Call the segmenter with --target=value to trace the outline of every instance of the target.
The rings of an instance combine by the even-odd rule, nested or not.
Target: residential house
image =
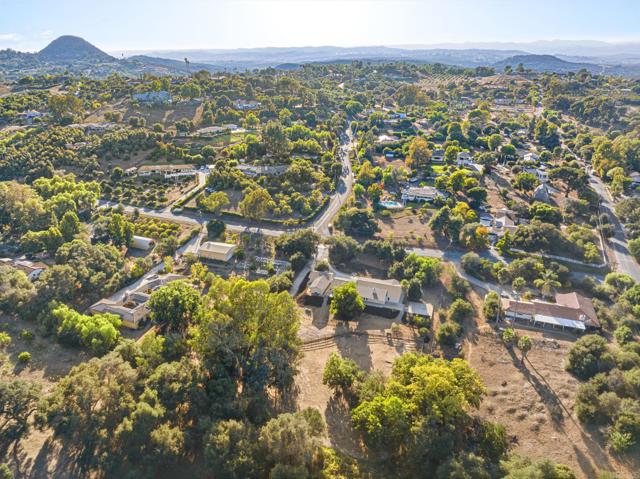
[[[289,165],[253,165],[239,164],[236,168],[241,171],[246,175],[251,177],[266,176],[280,176],[286,172],[289,168]]]
[[[365,304],[369,306],[382,307],[404,311],[404,292],[400,283],[396,280],[383,280],[354,276],[337,276],[331,272],[311,271],[307,289],[307,294],[311,296],[331,296],[333,289],[346,283],[351,282],[355,283],[357,289]]]
[[[550,202],[551,195],[550,188],[545,183],[541,183],[534,191],[533,198],[538,201],[546,202]]]
[[[456,162],[457,166],[467,166],[473,164],[472,156],[469,152],[463,151],[462,151],[458,153]]]
[[[435,199],[440,197],[445,198],[448,194],[432,186],[426,186],[420,187],[410,186],[402,190],[401,199],[406,203],[407,201],[428,202],[434,201]]]
[[[167,91],[162,90],[160,91],[154,91],[142,93],[137,93],[132,95],[133,100],[141,103],[150,104],[162,104],[171,103],[172,99],[171,94]]]
[[[4,264],[12,267],[25,273],[30,281],[36,281],[44,270],[49,266],[41,262],[35,262],[28,260],[24,259],[20,259],[0,258],[0,264]]]
[[[233,104],[235,109],[243,111],[251,110],[259,108],[261,105],[261,103],[257,101],[251,101],[240,99],[241,100],[236,100]]]
[[[238,247],[234,244],[218,242],[212,242],[208,241],[201,244],[197,251],[197,256],[204,259],[224,262],[228,262],[233,256]]]
[[[640,184],[640,172],[638,172],[634,171],[629,174],[629,176],[631,179],[631,188],[637,188]]]
[[[44,115],[44,114],[38,111],[34,110],[29,110],[18,115],[18,118],[24,121],[26,124],[31,125],[35,122],[36,119],[41,119]]]
[[[388,144],[395,143],[399,141],[398,137],[393,135],[389,135],[383,134],[378,137],[377,141],[381,144]]]
[[[507,319],[537,327],[567,330],[580,333],[590,329],[600,329],[600,324],[595,309],[591,300],[575,292],[563,294],[556,294],[554,303],[540,300],[525,301],[502,298],[502,309]]]
[[[513,234],[517,228],[515,217],[515,213],[505,208],[501,208],[496,214],[494,218],[492,227],[489,234],[492,239],[496,239],[501,237],[508,231]]]
[[[523,158],[526,161],[530,161],[536,163],[538,162],[539,158],[539,157],[536,153],[530,152],[529,152],[525,154]]]
[[[431,162],[433,163],[440,164],[444,163],[445,157],[445,150],[443,149],[434,149],[432,153]]]
[[[120,317],[125,327],[132,329],[138,329],[142,321],[148,317],[150,311],[147,306],[148,301],[152,292],[165,285],[173,281],[184,279],[185,275],[173,274],[160,275],[154,274],[142,280],[141,284],[134,290],[126,292],[123,300],[121,301],[106,298],[99,301],[90,307],[90,312],[99,314],[106,313],[115,314]]]
[[[186,176],[195,176],[197,173],[195,166],[191,164],[182,164],[172,165],[169,164],[165,165],[144,165],[138,168],[138,176],[142,177],[149,176],[161,176],[165,179],[168,179]]]
[[[529,173],[534,175],[540,182],[545,183],[548,181],[548,173],[547,169],[545,165],[540,165],[536,166],[528,166],[523,168],[523,172]]]
[[[138,169],[136,166],[125,169],[124,172],[125,176],[130,177],[128,176],[132,176],[137,173]]]

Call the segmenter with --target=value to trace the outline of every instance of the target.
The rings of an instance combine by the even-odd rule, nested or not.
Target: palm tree
[[[540,277],[534,281],[534,285],[539,288],[544,298],[545,297],[553,297],[553,293],[555,292],[555,289],[561,286],[556,273],[550,270],[545,270]]]

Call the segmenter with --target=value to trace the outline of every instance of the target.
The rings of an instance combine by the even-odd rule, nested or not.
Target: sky
[[[444,43],[485,42],[515,42],[558,39],[571,40],[640,41],[640,0],[280,0],[0,0],[0,47],[26,51],[39,50],[56,37],[67,34],[80,36],[107,52],[145,50],[304,46],[426,45]]]

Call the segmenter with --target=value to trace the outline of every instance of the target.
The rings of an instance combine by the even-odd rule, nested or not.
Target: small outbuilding
[[[208,241],[201,244],[197,252],[198,257],[209,260],[227,262],[230,260],[237,249],[237,245],[233,244],[218,242],[212,242]]]
[[[134,235],[130,247],[136,249],[147,251],[151,249],[155,246],[155,241],[151,238],[140,236]]]

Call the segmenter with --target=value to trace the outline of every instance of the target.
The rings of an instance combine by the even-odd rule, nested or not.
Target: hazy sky
[[[0,48],[12,48],[22,50],[38,50],[58,35],[69,34],[81,36],[106,51],[149,49],[226,48],[272,46],[336,45],[341,46],[428,44],[448,42],[517,41],[564,39],[588,39],[618,41],[640,40],[640,0],[323,0],[0,0]]]

